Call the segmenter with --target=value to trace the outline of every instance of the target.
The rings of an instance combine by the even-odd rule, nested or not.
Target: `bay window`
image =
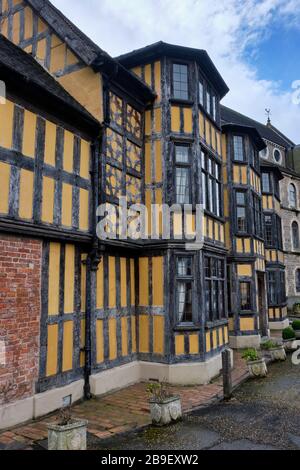
[[[222,216],[221,191],[222,185],[221,167],[219,163],[211,156],[202,151],[201,152],[202,180],[203,201],[204,209],[210,212],[214,215],[220,217]]]
[[[218,258],[209,256],[205,256],[204,262],[205,266],[205,293],[206,315],[207,321],[213,321],[220,320],[226,317],[225,300],[225,264],[223,259]]]

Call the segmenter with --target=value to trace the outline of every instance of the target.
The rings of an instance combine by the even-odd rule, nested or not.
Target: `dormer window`
[[[183,64],[173,64],[173,98],[177,99],[188,100],[189,96],[188,89],[188,66]]]

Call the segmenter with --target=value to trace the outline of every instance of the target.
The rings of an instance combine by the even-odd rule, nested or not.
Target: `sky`
[[[96,43],[113,57],[161,40],[171,43],[195,48],[206,49],[230,89],[229,93],[221,103],[262,122],[266,122],[265,108],[271,109],[271,122],[295,142],[300,144],[300,0],[52,0],[53,3]]]

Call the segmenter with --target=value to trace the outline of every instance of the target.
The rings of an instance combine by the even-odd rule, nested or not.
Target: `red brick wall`
[[[40,314],[41,270],[42,241],[21,237],[13,237],[0,234],[0,405],[6,402],[13,402],[33,395],[35,382],[38,376],[39,356]]]

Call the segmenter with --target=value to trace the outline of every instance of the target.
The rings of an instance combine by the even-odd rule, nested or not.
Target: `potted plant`
[[[286,353],[283,345],[270,340],[267,341],[261,344],[261,349],[262,349],[269,352],[272,361],[282,361],[286,360]]]
[[[300,338],[300,320],[296,320],[292,323],[292,327],[295,332],[295,334],[296,338]]]
[[[72,417],[70,407],[67,407],[60,410],[56,423],[47,424],[48,432],[48,450],[86,450],[87,440],[87,426],[88,422],[86,420],[78,419]]]
[[[294,304],[293,307],[293,313],[296,315],[300,315],[300,303],[298,302]]]
[[[157,426],[164,426],[177,421],[182,418],[181,397],[172,395],[169,391],[167,384],[163,383],[154,382],[147,385],[147,391],[150,397],[149,401],[150,403],[150,411],[151,415],[152,423]]]
[[[248,367],[249,371],[251,377],[265,377],[267,374],[267,368],[266,364],[265,359],[260,357],[256,349],[252,348],[250,348],[245,350],[242,356],[247,362]]]
[[[283,344],[286,351],[290,351],[294,349],[293,347],[293,343],[296,339],[295,332],[292,327],[286,327],[282,332]]]

